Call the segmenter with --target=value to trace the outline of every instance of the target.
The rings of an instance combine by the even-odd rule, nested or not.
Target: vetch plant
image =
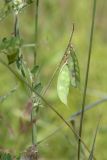
[[[95,16],[95,5],[96,1],[94,0],[94,5],[92,22],[91,35],[90,41],[89,54],[87,68],[86,78],[83,97],[82,110],[78,112],[71,116],[69,120],[65,120],[63,116],[58,112],[56,108],[47,101],[44,97],[52,82],[57,72],[58,72],[57,91],[60,100],[63,104],[68,105],[67,100],[69,92],[70,87],[76,88],[79,87],[80,81],[80,72],[78,59],[74,49],[71,42],[74,30],[74,24],[72,31],[69,41],[61,60],[55,70],[50,80],[46,87],[47,88],[43,87],[41,81],[38,77],[40,67],[37,63],[38,47],[37,49],[38,43],[38,22],[39,4],[39,0],[4,0],[4,6],[0,12],[0,21],[5,19],[9,14],[13,13],[14,23],[14,27],[13,33],[8,36],[3,38],[0,42],[0,54],[1,52],[0,62],[1,63],[10,70],[10,71],[19,81],[25,85],[29,94],[29,98],[31,99],[32,103],[32,107],[30,115],[31,119],[31,136],[32,142],[31,146],[26,149],[26,151],[14,159],[21,160],[38,160],[39,158],[38,149],[38,145],[62,128],[63,126],[60,127],[55,131],[44,139],[40,141],[37,140],[37,134],[39,134],[37,131],[37,117],[41,106],[46,106],[52,110],[64,123],[74,134],[78,143],[78,160],[80,160],[81,146],[89,153],[89,160],[96,159],[93,151],[97,132],[99,131],[97,126],[96,132],[93,143],[91,151],[82,138],[82,128],[84,112],[92,108],[98,104],[104,102],[104,100],[93,105],[85,108],[85,103],[87,86],[88,78],[89,71],[90,57],[92,46],[93,32]],[[24,39],[20,36],[19,19],[19,15],[22,10],[26,7],[31,5],[31,3],[35,5],[35,36],[34,45],[30,44],[26,45],[24,43]],[[33,47],[33,62],[32,69],[28,67],[27,62],[25,63],[22,47]],[[81,115],[80,127],[79,134],[72,125],[73,118],[79,115]],[[1,151],[0,156],[1,160],[12,160],[15,158],[9,154],[2,152]],[[1,57],[5,55],[7,59],[7,61],[1,58]],[[12,68],[13,64],[16,68],[14,69]],[[6,98],[9,95],[7,94]],[[10,93],[14,91],[12,90]]]

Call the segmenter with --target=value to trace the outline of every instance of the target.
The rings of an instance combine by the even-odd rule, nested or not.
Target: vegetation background
[[[86,70],[87,56],[89,44],[90,29],[92,9],[93,2],[84,0],[79,1],[79,0],[44,0],[40,1],[39,10],[38,53],[37,58],[38,63],[40,66],[40,78],[43,86],[46,86],[51,76],[62,56],[64,52],[68,42],[72,28],[72,23],[75,23],[75,30],[72,42],[76,52],[79,61],[81,77],[81,89],[70,89],[70,93],[68,98],[69,108],[68,108],[61,103],[57,95],[56,87],[57,79],[57,74],[52,84],[45,97],[66,119],[81,108],[82,92],[83,92],[85,72]],[[31,103],[26,90],[23,85],[19,83],[13,75],[0,63],[0,96],[6,95],[11,89],[17,86],[16,91],[4,101],[0,103],[0,149],[7,149],[15,154],[23,152],[25,148],[31,144],[31,127],[29,121],[30,117],[29,115]],[[94,33],[94,38],[93,49],[89,79],[87,97],[86,103],[87,105],[103,98],[107,98],[107,76],[106,72],[107,68],[107,33],[106,35],[107,27],[107,1],[103,0],[97,0],[97,9]],[[107,146],[107,113],[106,102],[85,113],[83,129],[83,138],[87,145],[87,146],[91,147],[93,140],[93,135],[100,116],[102,116],[96,142],[95,153],[96,158],[100,160],[106,160],[107,158],[106,150]],[[77,149],[77,144],[74,136],[66,126],[65,127],[48,139],[39,145],[39,155],[45,160],[66,160],[76,159]],[[44,106],[40,111],[38,118],[38,141],[44,138],[62,124],[62,121],[57,118],[57,117],[51,110]],[[34,4],[21,11],[19,18],[20,33],[25,43],[33,43],[34,39]],[[4,21],[0,22],[0,38],[9,36],[13,31],[13,16],[11,13]],[[32,67],[33,57],[33,53],[32,48],[23,48],[24,57],[29,67]],[[75,126],[78,131],[79,125],[79,117],[75,119]],[[0,5],[1,8],[2,1]]]

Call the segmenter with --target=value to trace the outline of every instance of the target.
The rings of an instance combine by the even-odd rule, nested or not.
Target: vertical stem
[[[92,22],[91,27],[90,40],[89,44],[88,59],[86,73],[85,81],[84,90],[82,104],[82,111],[80,119],[80,123],[79,134],[80,138],[82,135],[83,121],[84,116],[84,112],[86,97],[87,88],[89,73],[90,63],[92,50],[93,38],[94,28],[95,20],[96,6],[96,0],[94,0],[93,5]],[[79,138],[78,143],[78,160],[80,160],[80,155],[81,145],[81,141]]]
[[[19,36],[19,29],[18,18],[18,14],[15,14],[15,18],[14,27],[14,35],[15,37]]]
[[[32,106],[31,116],[31,120],[32,130],[32,145],[35,145],[37,140],[36,141],[36,136],[35,131],[36,133],[36,128],[34,123],[33,120],[34,114],[33,116],[34,111],[32,110],[34,110],[34,106]]]
[[[39,0],[36,0],[35,13],[35,41],[34,56],[34,67],[36,64],[37,54],[37,50],[38,36],[38,14],[39,4]],[[32,144],[34,145],[35,144],[36,146],[37,142],[37,129],[36,124],[33,124],[32,122]],[[32,104],[33,102],[32,106],[31,119],[31,123],[33,120],[33,118],[37,116],[37,111],[38,110],[34,111],[36,98],[35,94],[32,92]],[[33,81],[35,81],[35,74],[33,78],[32,84],[33,86]]]
[[[34,131],[33,127],[34,129],[33,124],[33,119],[32,110],[31,113],[31,119],[32,131],[32,144],[34,145],[35,140],[34,139]]]
[[[37,49],[38,37],[38,14],[39,4],[39,0],[36,0],[35,13],[35,43],[34,56],[34,65],[36,65]]]

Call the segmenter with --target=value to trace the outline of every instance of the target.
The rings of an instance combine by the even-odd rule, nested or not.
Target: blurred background
[[[79,1],[79,0],[44,0],[40,1],[39,10],[39,19],[38,42],[38,47],[37,62],[40,66],[40,81],[45,88],[62,56],[69,40],[72,29],[72,23],[75,23],[75,29],[72,41],[73,46],[75,49],[78,59],[80,68],[81,82],[80,89],[75,89],[71,87],[68,99],[69,108],[61,103],[58,97],[56,88],[58,75],[56,74],[51,86],[45,96],[46,100],[56,108],[59,113],[61,113],[64,118],[67,119],[74,113],[80,110],[81,106],[86,68],[89,43],[91,21],[93,2],[93,0],[88,1],[84,0]],[[0,64],[0,96],[11,94],[4,100],[0,102],[0,149],[7,149],[13,153],[16,154],[23,152],[31,143],[31,130],[30,119],[31,101],[27,91],[25,88],[14,76],[7,68]],[[89,77],[86,105],[91,104],[103,98],[107,98],[107,43],[107,1],[103,0],[97,0],[97,9],[95,26],[93,47]],[[64,125],[62,129],[58,130],[55,134],[39,144],[39,152],[41,160],[77,160],[77,140],[69,128]],[[90,148],[92,144],[96,127],[101,115],[101,120],[96,142],[95,153],[96,159],[102,160],[106,160],[107,158],[106,150],[107,146],[107,103],[105,102],[86,112],[84,117],[83,132],[83,138],[88,147]],[[38,142],[53,132],[57,128],[64,124],[57,116],[57,115],[44,105],[40,110],[38,117]],[[34,20],[35,10],[33,4],[22,10],[19,16],[19,20],[20,34],[23,39],[25,44],[34,43],[35,36],[34,31],[35,27]],[[14,19],[13,15],[11,13],[6,19],[0,22],[0,40],[4,37],[9,37],[13,31]],[[23,48],[23,55],[28,67],[32,68],[33,58],[33,48]],[[80,116],[74,119],[74,127],[78,131]],[[15,92],[9,93],[13,88],[17,88]],[[84,148],[83,151],[87,156],[87,153]],[[1,1],[0,8],[2,8]]]

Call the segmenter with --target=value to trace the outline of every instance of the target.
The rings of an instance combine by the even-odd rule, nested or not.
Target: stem
[[[92,49],[93,40],[94,26],[95,20],[96,6],[96,0],[94,0],[92,17],[91,31],[90,36],[90,41],[89,45],[88,58],[87,66],[86,73],[85,81],[84,90],[82,104],[82,111],[80,119],[80,123],[79,134],[80,138],[82,135],[83,121],[84,116],[84,112],[86,97],[87,88],[89,73],[90,64]],[[78,143],[78,160],[80,160],[80,156],[81,142],[79,138]]]
[[[71,45],[71,43],[74,31],[74,23],[72,26],[72,30],[68,44],[62,57],[60,61],[52,75],[52,76],[49,81],[46,87],[42,93],[42,96],[44,96],[48,90],[57,72],[60,68],[64,59],[65,55],[66,55],[70,45]]]
[[[14,35],[15,37],[19,36],[19,29],[18,18],[18,14],[15,14],[15,18],[14,29]]]
[[[34,146],[35,142],[35,135],[34,131],[35,131],[34,127],[35,127],[33,124],[33,112],[31,112],[31,118],[32,130],[32,143]]]
[[[33,106],[32,105],[31,117],[32,131],[32,144],[34,145],[38,144],[35,142],[37,141],[36,132],[36,127],[34,121],[33,123],[33,119],[34,115],[33,115],[35,107]]]
[[[39,0],[36,0],[35,14],[35,43],[34,56],[34,65],[36,65],[37,51],[38,35],[38,14],[39,4]]]
[[[32,144],[34,145],[35,144],[36,146],[37,142],[37,128],[36,124],[32,123],[33,119],[33,117],[36,117],[37,115],[37,111],[34,111],[36,99],[36,94],[35,96],[34,91],[32,91],[32,107],[31,116],[32,130]],[[35,40],[34,55],[34,67],[36,64],[37,54],[37,50],[38,36],[38,14],[39,4],[39,0],[36,0],[35,13]],[[35,80],[35,75],[34,75],[32,83],[32,87]]]
[[[16,72],[8,65],[0,58],[0,63],[1,63],[10,70],[10,72],[14,74],[16,77],[18,79],[22,82],[33,92],[43,101],[45,105],[51,109],[55,114],[56,112],[56,114],[68,127],[69,128],[70,128],[74,135],[79,139],[80,139],[81,142],[84,146],[86,150],[90,153],[90,151],[84,142],[80,137],[75,131],[72,127],[62,116],[55,108],[44,99],[44,97],[42,97],[39,93],[35,91],[29,83],[21,76]],[[92,158],[97,159],[95,157]]]
[[[23,47],[24,48],[28,48],[33,47],[31,48],[35,47],[35,44],[33,43],[29,44],[23,44],[22,48]]]

